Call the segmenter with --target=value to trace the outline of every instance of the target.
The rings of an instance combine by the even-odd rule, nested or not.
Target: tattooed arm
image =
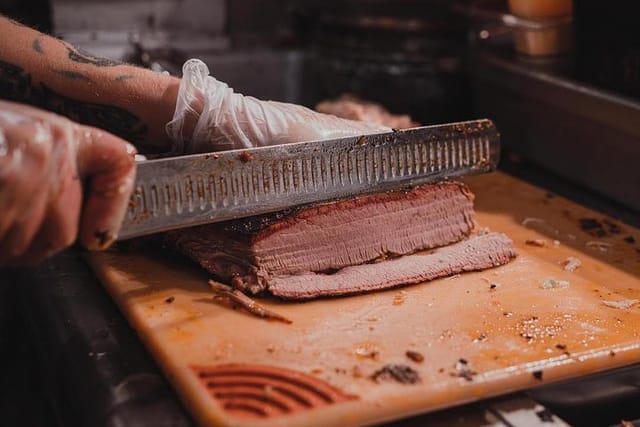
[[[80,50],[65,42],[19,24],[0,15],[0,98],[34,105],[66,116],[75,121],[104,129],[134,143],[143,152],[168,152],[171,145],[164,129],[165,124],[171,119],[174,112],[179,79],[133,66],[95,57]]]

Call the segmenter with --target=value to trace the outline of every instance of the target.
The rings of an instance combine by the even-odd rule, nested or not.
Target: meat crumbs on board
[[[422,363],[424,360],[424,356],[420,353],[416,351],[410,350],[409,350],[405,353],[408,358],[414,362],[418,363]]]
[[[262,306],[252,299],[238,290],[217,282],[210,280],[209,283],[211,289],[217,297],[225,298],[237,307],[241,307],[251,314],[255,316],[271,320],[275,320],[287,324],[292,324],[291,320],[281,315]]]
[[[530,246],[542,247],[546,247],[547,245],[547,241],[544,239],[527,239],[524,243]]]
[[[467,381],[473,381],[473,377],[479,374],[469,366],[469,361],[464,358],[460,358],[456,363],[454,367],[454,371],[450,373],[450,376],[456,377],[463,378]]]
[[[391,364],[387,364],[373,373],[370,378],[377,383],[391,380],[403,384],[416,384],[421,382],[421,379],[418,373],[410,367],[405,365]]]

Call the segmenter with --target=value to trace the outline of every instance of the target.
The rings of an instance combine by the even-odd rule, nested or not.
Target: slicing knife
[[[470,174],[487,172],[495,168],[499,159],[500,137],[495,125],[488,119],[477,120],[329,140],[304,142],[144,161],[138,163],[136,181],[128,210],[118,237],[119,240],[170,230],[273,212],[304,204],[327,201],[369,193],[393,190]]]

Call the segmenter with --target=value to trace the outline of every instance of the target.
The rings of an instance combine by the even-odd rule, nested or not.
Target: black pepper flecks
[[[377,383],[381,381],[393,380],[402,384],[413,384],[420,383],[421,379],[418,373],[410,367],[405,365],[400,365],[390,364],[382,367],[371,375],[371,379]]]
[[[520,333],[519,336],[525,339],[529,342],[534,340],[534,336],[528,333]]]
[[[630,244],[634,244],[636,241],[634,237],[630,235],[623,238],[624,241]]]
[[[480,333],[480,335],[472,341],[474,342],[474,343],[486,341],[488,337],[486,333]]]
[[[607,231],[611,234],[620,234],[621,230],[620,226],[614,222],[605,218],[602,222],[606,225]]]
[[[546,408],[535,412],[536,416],[537,415],[541,422],[554,422],[553,417],[553,413]]]
[[[470,369],[462,369],[458,371],[457,371],[455,375],[453,376],[459,376],[457,377],[463,378],[468,381],[472,381],[474,376],[478,373]]]
[[[169,304],[174,302],[175,301],[175,297],[173,296],[171,296],[167,298],[166,297],[165,302]]]
[[[537,371],[533,371],[532,374],[535,379],[541,381],[543,378],[543,371],[539,370],[535,370]]]
[[[579,224],[581,229],[590,235],[595,237],[600,238],[613,235],[618,235],[622,232],[622,228],[615,222],[606,218],[600,220],[593,218],[579,218]]]
[[[468,366],[469,364],[468,359],[460,358],[457,362],[455,366],[455,371],[449,374],[454,377],[464,378],[467,381],[472,381],[474,376],[477,375],[477,372],[473,370]]]
[[[581,229],[591,235],[595,237],[602,237],[606,236],[606,232],[601,222],[594,218],[579,218],[579,224]]]
[[[579,221],[581,229],[585,230],[585,231],[594,229],[598,228],[602,228],[602,224],[596,219],[594,218],[580,218]]]

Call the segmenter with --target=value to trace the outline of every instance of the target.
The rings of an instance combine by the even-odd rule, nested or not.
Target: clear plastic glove
[[[191,59],[183,65],[183,75],[180,85],[173,120],[167,124],[166,131],[175,144],[174,154],[206,152],[324,139],[381,132],[390,129],[379,125],[343,119],[330,115],[318,113],[299,105],[270,101],[262,101],[256,98],[236,93],[224,83],[209,75],[208,67],[201,60]]]
[[[102,249],[109,245],[117,233],[128,203],[135,176],[134,146],[102,130],[76,124],[63,117],[24,105],[0,101],[0,265],[23,265],[34,264],[72,244],[77,238],[81,244],[90,249]]]

